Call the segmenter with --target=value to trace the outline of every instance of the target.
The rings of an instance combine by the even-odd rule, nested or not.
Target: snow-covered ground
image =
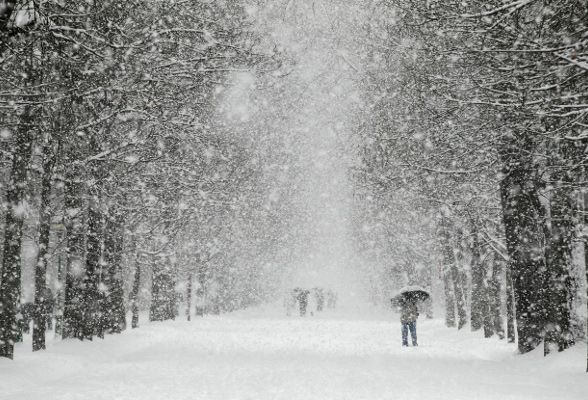
[[[401,348],[397,315],[373,312],[328,312],[316,317],[285,317],[276,309],[266,308],[195,320],[145,324],[139,329],[92,342],[50,341],[47,352],[32,353],[19,346],[15,361],[0,359],[0,399],[20,400],[83,399],[197,400],[204,399],[406,399],[433,400],[532,399],[585,400],[588,393],[588,377],[585,372],[586,346],[582,344],[570,351],[544,359],[539,351],[523,356],[516,355],[514,346],[492,339],[483,339],[481,335],[447,329],[440,320],[419,320],[419,348]]]

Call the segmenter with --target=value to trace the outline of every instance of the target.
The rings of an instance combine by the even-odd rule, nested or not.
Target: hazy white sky
[[[227,91],[224,107],[226,115],[234,124],[247,123],[250,128],[257,123],[270,125],[276,129],[269,134],[279,136],[283,150],[294,154],[287,168],[296,171],[297,176],[279,185],[297,185],[290,203],[302,217],[299,226],[293,226],[292,242],[282,244],[296,247],[294,251],[284,251],[288,256],[282,261],[291,274],[286,274],[285,286],[330,286],[339,288],[342,293],[356,281],[351,272],[356,261],[352,249],[350,226],[351,189],[348,179],[348,168],[353,161],[350,132],[354,122],[354,106],[358,96],[354,86],[358,73],[354,64],[352,47],[354,27],[358,14],[352,9],[353,3],[341,6],[330,0],[310,1],[274,1],[250,10],[252,16],[259,24],[259,29],[274,40],[270,45],[276,45],[294,61],[271,76],[258,75],[257,79],[248,74],[235,74],[233,87]],[[282,110],[279,114],[265,114],[263,121],[257,121],[264,105]],[[267,86],[270,81],[274,91],[253,96],[252,92]],[[251,135],[263,135],[253,128]]]

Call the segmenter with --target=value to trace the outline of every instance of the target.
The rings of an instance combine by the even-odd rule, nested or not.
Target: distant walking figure
[[[413,346],[418,346],[417,342],[416,321],[419,315],[417,305],[415,300],[410,298],[402,297],[399,301],[401,326],[402,340],[402,346],[408,346],[408,332],[410,331]]]
[[[305,316],[306,314],[310,291],[305,289],[300,289],[298,292],[297,299],[299,304],[300,316]]]

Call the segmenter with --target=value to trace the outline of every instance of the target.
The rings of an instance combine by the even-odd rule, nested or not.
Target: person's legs
[[[403,323],[405,322],[401,323],[402,342],[403,347],[404,346],[408,346],[408,329],[409,331],[408,323]]]
[[[413,346],[417,346],[418,345],[417,342],[416,325],[416,321],[412,321],[408,324],[408,328],[409,327],[412,339],[412,342]]]

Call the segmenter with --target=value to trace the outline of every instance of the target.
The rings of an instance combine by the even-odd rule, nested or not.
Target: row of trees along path
[[[586,293],[580,292],[584,279],[581,259],[574,260],[574,249],[583,249],[588,260],[586,225],[586,154],[588,142],[588,4],[584,1],[430,1],[375,2],[366,7],[371,20],[364,25],[361,59],[365,60],[363,112],[370,116],[360,121],[357,128],[363,146],[355,175],[359,204],[370,203],[361,212],[361,221],[370,220],[380,229],[358,229],[363,256],[377,261],[385,254],[396,261],[392,280],[405,273],[416,282],[443,280],[447,326],[464,327],[469,322],[473,330],[483,329],[486,336],[504,337],[501,288],[506,285],[506,337],[513,343],[518,336],[518,349],[523,354],[543,345],[545,354],[566,349],[586,336],[586,323],[578,312],[585,307]],[[392,229],[375,223],[383,217],[391,225],[409,215],[419,233]],[[414,269],[417,264],[440,266],[432,271]],[[373,286],[386,285],[388,272]],[[413,253],[411,261],[402,256],[407,250]]]
[[[150,320],[173,319],[177,313],[177,285],[194,279],[199,297],[207,296],[213,312],[243,307],[261,301],[260,270],[240,261],[244,252],[260,252],[262,232],[280,231],[279,219],[262,203],[267,197],[252,147],[225,134],[227,128],[214,122],[213,114],[223,96],[217,89],[239,71],[267,72],[276,69],[277,52],[262,50],[242,2],[212,2],[192,1],[165,3],[147,0],[87,2],[75,1],[0,1],[0,107],[3,214],[1,279],[0,284],[0,356],[13,358],[14,343],[22,339],[21,293],[23,238],[32,234],[38,247],[35,272],[33,350],[44,349],[49,296],[47,278],[58,281],[56,328],[63,338],[89,339],[125,330],[125,290],[129,291],[133,327],[137,326],[144,283],[150,281]]]
[[[220,100],[216,88],[237,71],[272,71],[283,60],[273,51],[262,51],[243,4],[191,1],[167,4],[146,0],[94,4],[76,0],[69,2],[0,1],[0,121],[2,125],[3,219],[2,270],[0,284],[0,356],[11,358],[19,334],[23,235],[27,234],[26,216],[35,211],[38,251],[35,275],[34,350],[44,348],[43,310],[49,262],[56,254],[63,287],[58,303],[62,309],[60,327],[63,337],[86,339],[124,330],[124,286],[130,287],[133,324],[137,323],[142,281],[147,273],[152,281],[150,318],[157,321],[175,316],[175,287],[180,279],[213,297],[215,311],[244,307],[261,300],[263,270],[240,262],[245,250],[252,254],[277,242],[289,222],[263,203],[267,195],[256,151],[248,142],[223,135],[228,128],[215,122],[214,111]],[[356,72],[362,96],[356,136],[359,162],[353,173],[356,195],[358,252],[374,265],[388,254],[395,264],[370,281],[372,293],[381,293],[400,273],[416,282],[443,283],[447,326],[470,327],[515,341],[523,354],[543,344],[545,354],[567,349],[587,333],[578,316],[580,271],[573,261],[574,245],[586,240],[586,161],[588,118],[588,5],[583,0],[447,1],[398,1],[353,3],[364,17],[356,27],[357,65],[346,60]],[[502,286],[506,286],[506,330],[502,325]],[[406,218],[410,222],[399,231],[390,230],[390,223]],[[131,264],[133,281],[126,286],[123,271]],[[363,229],[364,221],[373,222],[374,229]],[[417,268],[420,262],[434,267]]]

